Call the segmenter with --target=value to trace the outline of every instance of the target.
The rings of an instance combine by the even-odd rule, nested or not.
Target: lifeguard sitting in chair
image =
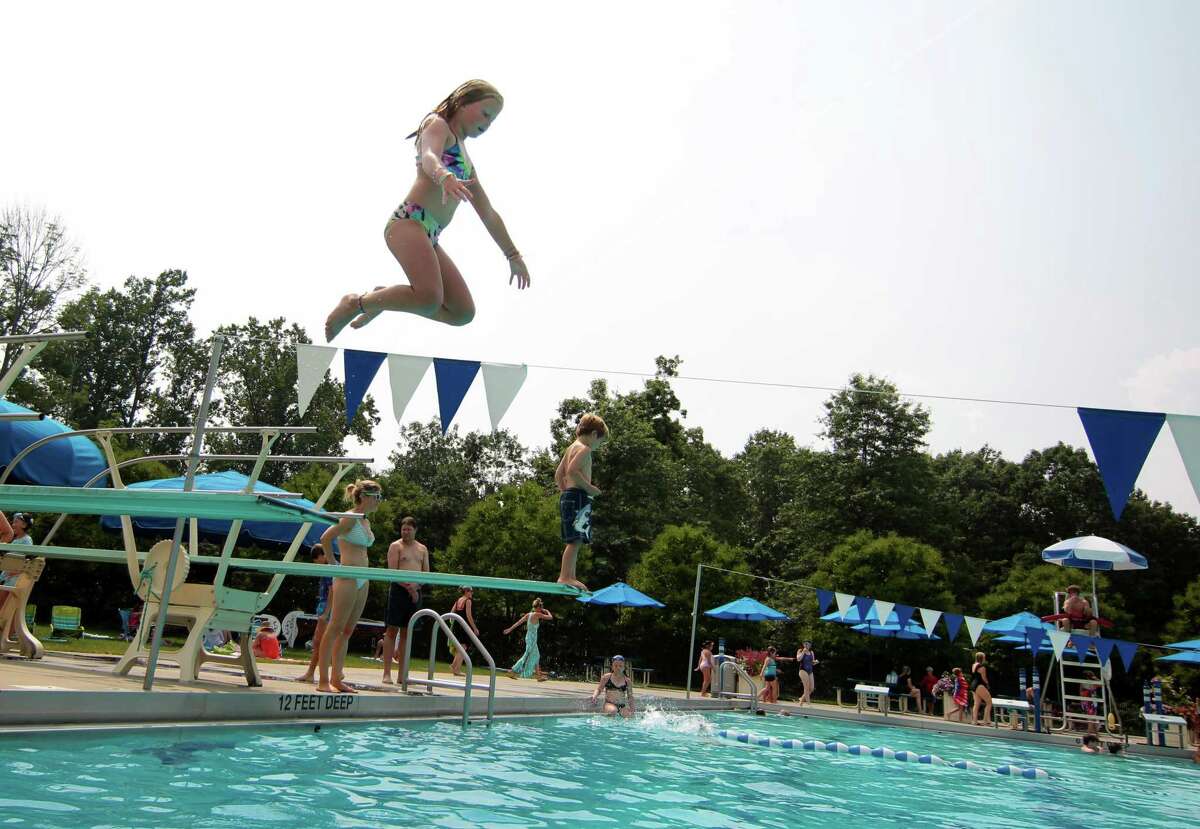
[[[1076,585],[1067,586],[1067,596],[1063,604],[1063,612],[1042,617],[1042,621],[1052,621],[1057,622],[1060,629],[1067,630],[1086,629],[1091,636],[1099,636],[1099,626],[1112,627],[1112,621],[1095,616],[1089,602],[1081,594],[1080,588]]]

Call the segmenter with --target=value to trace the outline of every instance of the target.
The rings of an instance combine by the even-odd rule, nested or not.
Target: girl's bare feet
[[[355,329],[359,329],[365,326],[380,314],[383,309],[372,312],[362,312],[350,322],[350,326]],[[381,290],[387,286],[375,286],[374,291]],[[361,297],[358,300],[358,305],[360,309],[362,308]]]
[[[296,681],[302,683],[312,683],[314,680],[314,676],[311,674],[305,674],[296,678]]]
[[[351,694],[355,694],[358,692],[353,687],[340,680],[337,680],[331,683],[339,692]]]
[[[333,340],[340,332],[360,311],[360,296],[356,294],[345,294],[327,318],[325,325],[325,334],[327,343]]]
[[[561,576],[557,579],[557,583],[564,584],[575,587],[584,592],[590,592],[585,584],[577,579],[573,578],[566,578]]]
[[[324,683],[318,685],[316,689],[317,692],[328,693],[337,693],[337,690],[328,683]]]

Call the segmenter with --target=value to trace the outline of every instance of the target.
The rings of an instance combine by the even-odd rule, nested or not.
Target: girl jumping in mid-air
[[[409,284],[380,287],[364,294],[345,294],[325,322],[326,341],[331,341],[347,324],[360,329],[385,310],[409,312],[452,325],[465,325],[472,320],[476,307],[461,273],[439,243],[439,235],[449,223],[461,201],[469,201],[510,264],[510,285],[515,278],[520,290],[529,286],[530,275],[500,216],[493,207],[479,181],[465,147],[465,139],[482,135],[503,109],[503,97],[490,83],[473,79],[459,86],[431,112],[409,138],[417,137],[417,178],[406,198],[393,213],[385,228],[385,241],[409,279]]]

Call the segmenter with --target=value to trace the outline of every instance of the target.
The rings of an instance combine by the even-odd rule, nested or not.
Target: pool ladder
[[[733,659],[726,659],[721,662],[718,677],[719,688],[715,695],[719,698],[725,698],[748,699],[750,712],[756,712],[758,708],[758,687],[754,681],[743,668],[738,665]],[[749,694],[738,693],[725,690],[725,672],[727,668],[732,668],[737,675],[744,679],[750,690]]]
[[[494,718],[494,704],[496,684],[496,667],[492,657],[463,617],[454,612],[440,613],[425,607],[413,614],[408,625],[405,647],[405,669],[401,689],[407,693],[409,684],[423,685],[429,688],[432,695],[434,688],[450,688],[463,690],[463,705],[462,720],[464,728],[469,724],[472,690],[488,691],[488,698],[486,719],[490,726]],[[444,632],[449,643],[463,654],[465,669],[465,681],[445,680],[434,679],[439,631]],[[409,678],[407,669],[411,662],[413,639],[417,621],[422,618],[430,618],[433,622],[431,634],[427,678]],[[451,627],[455,623],[460,625],[471,643],[484,658],[488,666],[489,684],[474,684],[473,679],[474,669],[471,654],[465,649]]]

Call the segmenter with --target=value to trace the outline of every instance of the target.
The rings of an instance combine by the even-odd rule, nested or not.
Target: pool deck
[[[447,688],[436,688],[436,694],[412,693],[422,688],[410,684],[410,694],[380,683],[381,667],[347,669],[347,681],[360,690],[358,694],[318,694],[311,685],[296,682],[306,665],[291,660],[259,661],[263,686],[248,688],[239,669],[222,666],[205,666],[197,683],[180,684],[175,664],[160,662],[153,692],[142,691],[144,671],[136,666],[127,677],[116,676],[110,671],[117,657],[49,651],[40,661],[0,656],[0,735],[72,728],[95,729],[264,722],[325,723],[411,718],[462,718],[461,691]],[[1034,733],[1005,727],[974,726],[929,716],[857,710],[855,706],[815,703],[803,707],[787,702],[761,706],[771,715],[818,718],[1073,747],[1079,745],[1079,736]],[[551,679],[543,683],[497,675],[494,709],[497,716],[582,714],[596,709],[587,703],[595,683]],[[677,689],[634,686],[639,699],[680,710],[715,711],[746,710],[748,702],[692,697]],[[1192,750],[1147,746],[1144,738],[1131,736],[1126,749],[1133,755],[1190,759]],[[487,710],[487,692],[474,690],[471,702],[472,717],[483,718]],[[745,731],[770,734],[769,718],[746,719]],[[456,680],[444,669],[434,676],[440,680]],[[412,672],[410,678],[424,677],[424,672]],[[477,674],[475,684],[487,682]]]

